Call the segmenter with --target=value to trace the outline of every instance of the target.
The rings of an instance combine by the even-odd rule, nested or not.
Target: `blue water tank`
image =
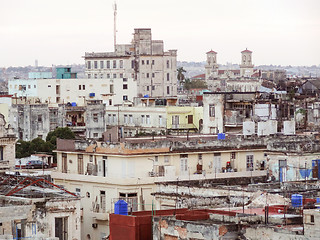
[[[122,200],[118,200],[115,204],[115,209],[114,213],[116,214],[123,215],[128,215],[128,205],[126,201]]]
[[[224,140],[225,138],[225,133],[218,133],[218,140]]]
[[[149,98],[149,95],[148,94],[146,95],[142,96],[145,98]]]
[[[95,97],[95,93],[89,93],[89,97]]]
[[[316,200],[316,204],[319,205],[320,205],[320,197],[317,197]],[[319,209],[320,207],[316,207]]]
[[[73,106],[77,106],[76,102],[72,102],[71,105],[71,106],[75,107]]]
[[[291,198],[292,206],[293,207],[302,207],[303,203],[303,196],[299,194],[293,194]]]

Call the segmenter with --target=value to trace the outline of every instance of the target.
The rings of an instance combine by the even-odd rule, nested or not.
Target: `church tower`
[[[217,56],[217,52],[216,52],[212,50],[208,52],[207,53],[207,63],[205,67],[206,70],[205,75],[206,73],[205,79],[208,80],[213,80],[213,79],[218,77],[218,71]]]
[[[251,77],[253,74],[253,69],[254,65],[252,63],[252,51],[251,51],[247,49],[241,52],[241,59],[240,72],[240,76],[243,77]]]

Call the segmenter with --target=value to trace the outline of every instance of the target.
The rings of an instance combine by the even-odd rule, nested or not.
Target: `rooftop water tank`
[[[225,133],[218,133],[218,140],[224,140],[225,138]]]
[[[74,107],[77,106],[76,102],[72,102],[71,105],[72,106]]]
[[[116,214],[123,215],[128,215],[128,205],[126,201],[122,200],[118,200],[115,204],[115,209],[114,213]]]
[[[303,196],[299,194],[293,194],[291,198],[292,207],[302,207],[303,203]]]

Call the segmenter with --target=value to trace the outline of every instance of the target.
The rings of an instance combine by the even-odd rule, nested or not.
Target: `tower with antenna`
[[[113,7],[114,13],[114,51],[116,51],[116,31],[117,33],[116,27],[116,23],[117,9],[117,4],[115,0]]]

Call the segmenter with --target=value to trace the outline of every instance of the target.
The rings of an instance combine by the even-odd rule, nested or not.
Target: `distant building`
[[[5,170],[13,169],[15,165],[15,148],[16,138],[13,133],[11,127],[6,128],[6,122],[3,114],[0,114],[0,172],[4,171]]]
[[[177,50],[170,50],[166,52],[163,50],[164,45],[162,40],[152,40],[151,29],[147,28],[147,29],[140,28],[138,29],[134,29],[133,39],[131,44],[126,44],[116,45],[115,52],[89,53],[85,53],[86,73],[88,79],[102,79],[100,78],[112,79],[116,82],[120,82],[124,84],[129,81],[134,81],[137,85],[137,89],[128,88],[129,91],[135,93],[135,97],[139,97],[148,96],[152,97],[177,96],[177,82],[176,73],[177,65],[176,61],[177,55]]]
[[[261,85],[261,81],[259,81],[260,74],[258,70],[253,69],[254,65],[252,63],[252,51],[246,49],[241,52],[241,60],[240,69],[220,69],[217,60],[217,52],[212,50],[206,53],[207,55],[207,62],[205,66],[205,79],[209,90],[214,91],[247,91],[245,92],[256,91]]]

